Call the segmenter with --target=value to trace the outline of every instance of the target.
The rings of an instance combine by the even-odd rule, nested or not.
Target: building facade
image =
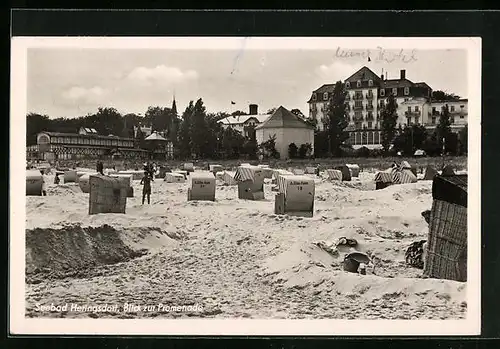
[[[230,127],[235,130],[240,132],[246,137],[250,137],[250,131],[256,127],[264,123],[272,114],[258,114],[258,106],[255,104],[250,104],[249,109],[249,115],[236,115],[225,118],[219,121],[224,129]]]
[[[62,160],[109,157],[134,158],[147,156],[148,152],[142,149],[138,149],[134,147],[134,139],[114,136],[104,136],[91,133],[83,133],[80,129],[80,133],[40,132],[37,136],[37,145],[27,146],[27,156],[29,159],[52,160]]]
[[[467,99],[462,99],[455,101],[432,101],[432,88],[424,82],[415,83],[406,78],[406,71],[401,69],[399,79],[387,79],[383,73],[380,77],[367,67],[363,67],[345,80],[344,85],[346,92],[346,106],[349,125],[346,130],[349,134],[349,143],[355,148],[363,147],[372,148],[381,148],[381,124],[380,113],[387,100],[388,96],[392,94],[395,98],[397,110],[397,126],[406,126],[414,124],[420,124],[431,130],[437,125],[439,114],[444,106],[448,104],[451,116],[452,130],[456,133],[467,124]],[[323,130],[326,112],[329,100],[333,91],[335,84],[327,84],[314,91],[309,101],[309,117],[317,119],[318,130]]]

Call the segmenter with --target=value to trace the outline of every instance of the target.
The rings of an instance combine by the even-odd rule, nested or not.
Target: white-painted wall
[[[276,135],[276,149],[280,154],[281,159],[288,159],[288,149],[290,143],[295,143],[299,149],[301,144],[310,143],[313,149],[312,153],[314,153],[314,129],[296,128],[264,128],[256,130],[256,138],[258,145],[268,140],[270,136]]]

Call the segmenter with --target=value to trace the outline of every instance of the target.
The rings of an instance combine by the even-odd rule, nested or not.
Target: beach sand
[[[306,218],[274,215],[274,195],[269,182],[265,183],[265,201],[238,200],[237,186],[225,186],[218,180],[215,202],[187,201],[188,183],[167,183],[159,178],[152,183],[151,205],[141,205],[141,187],[138,181],[133,181],[135,197],[127,199],[126,214],[106,214],[88,215],[89,194],[83,194],[76,183],[53,185],[53,176],[46,176],[48,197],[26,197],[26,317],[107,318],[252,318],[299,319],[304,318],[327,319],[462,319],[466,317],[466,284],[453,281],[421,278],[422,270],[410,267],[404,261],[405,250],[412,242],[427,238],[428,227],[420,212],[432,208],[431,181],[392,186],[375,192],[374,173],[363,172],[351,182],[335,183],[319,177],[316,182],[314,217]],[[334,242],[340,237],[355,238],[358,242],[356,249],[375,256],[375,274],[363,275],[348,273],[342,270],[342,260],[348,249],[340,249],[336,255],[329,254],[314,244],[319,241]],[[119,305],[119,311],[97,312],[40,312],[35,309],[37,304]],[[203,311],[141,311],[125,312],[120,310],[125,303],[137,305],[200,305]]]

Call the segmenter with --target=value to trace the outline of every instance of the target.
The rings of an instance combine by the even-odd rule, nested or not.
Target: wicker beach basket
[[[467,175],[442,176],[436,175],[433,181],[433,201],[430,218],[428,239],[426,249],[426,259],[424,269],[424,275],[433,278],[446,279],[458,281],[467,281]]]

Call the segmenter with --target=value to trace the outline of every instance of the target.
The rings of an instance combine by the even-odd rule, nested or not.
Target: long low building
[[[108,157],[135,158],[139,157],[144,158],[148,156],[148,151],[134,147],[134,139],[115,136],[105,136],[92,133],[70,133],[52,132],[44,131],[37,134],[37,145],[27,146],[27,159],[33,159],[54,160],[81,159],[85,158]]]

